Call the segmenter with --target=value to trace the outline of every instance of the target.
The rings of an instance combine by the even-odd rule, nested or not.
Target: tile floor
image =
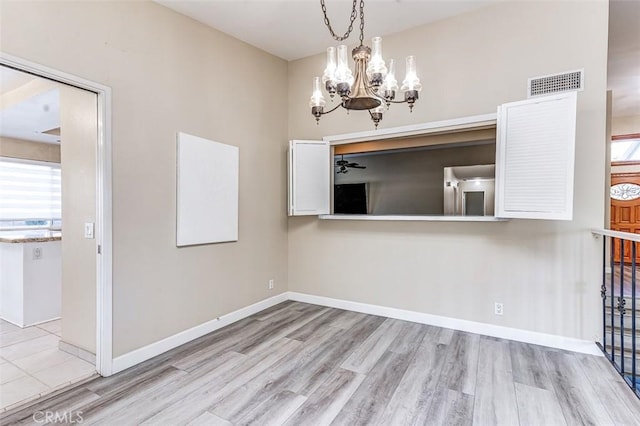
[[[0,319],[0,413],[26,402],[66,386],[74,382],[80,381],[95,374],[95,366],[90,363],[58,349],[61,332],[61,320],[56,320],[26,328],[22,328]]]

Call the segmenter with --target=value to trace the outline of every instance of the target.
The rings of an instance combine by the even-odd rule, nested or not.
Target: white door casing
[[[110,87],[2,52],[0,52],[0,64],[58,82],[96,93],[98,98],[97,137],[96,215],[95,233],[96,245],[97,316],[96,323],[96,371],[103,376],[109,376],[113,374],[112,366],[113,362],[112,347],[112,193],[111,176],[112,172],[111,151],[111,108],[112,96]]]

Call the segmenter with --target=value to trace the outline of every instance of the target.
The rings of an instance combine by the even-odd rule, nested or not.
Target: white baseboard
[[[288,300],[288,294],[285,292],[222,316],[143,347],[117,357],[113,359],[112,370],[113,374],[124,370],[198,338],[230,324],[245,318],[284,301]]]
[[[113,374],[117,373],[186,343],[287,300],[291,300],[403,320],[479,334],[588,354],[602,356],[601,352],[594,342],[572,338],[459,319],[400,309],[295,292],[284,292],[280,294],[253,304],[143,347],[117,357],[113,361]]]
[[[60,318],[62,317],[55,317],[48,319],[40,321],[35,322],[30,324],[21,324],[6,318],[0,314],[0,319],[10,323],[16,326],[24,329],[29,327],[36,326],[49,322],[62,319]]]
[[[370,314],[446,328],[528,343],[588,354],[602,356],[602,353],[595,343],[590,341],[537,332],[518,329],[495,325],[400,309],[344,300],[293,292],[287,292],[288,299],[308,303]]]

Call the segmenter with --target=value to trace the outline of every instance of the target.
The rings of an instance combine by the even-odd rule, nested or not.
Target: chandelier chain
[[[364,32],[364,0],[361,0],[360,5],[360,37],[359,35],[360,46],[363,46]]]
[[[346,32],[341,36],[337,35],[332,27],[329,19],[327,13],[326,5],[325,4],[325,0],[320,0],[322,10],[324,17],[324,22],[326,26],[329,30],[334,40],[339,41],[343,41],[347,39],[353,30],[353,24],[358,15],[357,10],[357,0],[353,0],[352,11],[351,10],[350,21],[349,26]],[[362,43],[363,17],[362,13],[364,0],[361,0],[360,12],[361,14],[361,45]]]

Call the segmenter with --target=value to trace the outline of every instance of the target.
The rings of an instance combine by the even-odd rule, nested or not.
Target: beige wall
[[[612,135],[619,135],[640,134],[640,116],[619,116],[617,117],[612,117],[611,122],[611,127]]]
[[[96,218],[97,101],[97,94],[72,87],[60,85],[60,105],[62,172],[62,216],[63,220],[62,257],[62,340],[92,352],[96,353],[96,239],[84,239],[84,222],[95,222]]]
[[[318,127],[308,110],[310,80],[324,69],[323,54],[290,63],[285,62],[153,3],[139,2],[2,2],[0,37],[5,52],[113,87],[114,305],[114,355],[120,355],[287,289],[593,340],[598,332],[598,243],[587,230],[603,223],[607,2],[508,2],[385,38],[385,56],[399,58],[416,53],[424,90],[412,115],[401,105],[393,106],[381,125],[387,127],[493,112],[498,104],[526,98],[526,78],[585,67],[587,88],[579,94],[574,222],[514,221],[499,223],[391,223],[347,222],[285,217],[285,156],[288,106],[288,137],[310,139],[373,128],[367,114],[335,114],[324,117]],[[175,134],[178,130],[240,146],[240,242],[176,249],[175,245]],[[505,316],[493,317],[493,301],[504,302]],[[354,268],[342,268],[339,277],[334,272],[347,253]],[[267,291],[267,279],[276,279],[276,291]]]
[[[4,137],[0,137],[0,156],[5,157],[25,159],[50,162],[60,163],[60,145],[56,144],[40,143],[36,142]]]
[[[284,153],[287,142],[287,64],[279,59],[154,3],[146,2],[5,2],[1,5],[0,38],[5,52],[110,86],[113,91],[113,298],[114,355],[118,356],[286,290],[287,275],[286,163]],[[175,245],[175,133],[185,132],[240,147],[239,242],[199,246],[178,249]],[[275,279],[275,290],[268,291],[269,278]]]
[[[603,225],[604,213],[606,82],[608,6],[606,2],[507,2],[384,38],[384,57],[402,58],[409,54],[417,55],[418,72],[425,87],[412,115],[401,105],[394,105],[380,126],[388,127],[495,112],[497,104],[525,99],[527,78],[583,68],[587,78],[585,90],[578,95],[574,220],[569,222],[522,220],[495,223],[383,222],[320,220],[313,217],[298,217],[289,219],[289,288],[293,291],[381,305],[547,333],[593,340],[599,335],[599,280],[601,243],[588,230]],[[367,114],[338,112],[322,118],[317,126],[307,107],[312,78],[324,69],[324,54],[289,63],[289,137],[297,139],[318,139],[322,136],[374,129]],[[494,302],[504,303],[504,316],[493,315]]]

